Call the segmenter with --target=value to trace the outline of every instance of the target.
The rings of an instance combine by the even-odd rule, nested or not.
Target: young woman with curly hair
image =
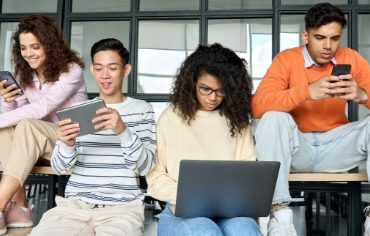
[[[87,99],[86,89],[82,72],[84,64],[80,58],[68,46],[64,40],[61,30],[57,27],[53,20],[47,17],[39,15],[30,15],[21,20],[13,37],[12,57],[15,69],[14,73],[23,92],[14,86],[5,87],[5,81],[0,82],[0,92],[2,107],[0,118],[0,158],[3,174],[0,184],[0,234],[6,233],[8,227],[25,227],[32,226],[31,209],[27,207],[27,202],[23,185],[36,162],[41,161],[48,162],[56,140],[56,118],[55,111]]]
[[[165,110],[159,119],[157,126],[157,165],[147,176],[148,186],[148,193],[155,198],[168,203],[161,215],[158,224],[158,235],[261,235],[257,224],[253,219],[246,217],[240,217],[215,220],[203,217],[195,218],[182,218],[174,216],[176,202],[176,195],[180,161],[184,159],[221,160],[256,160],[255,150],[250,125],[251,112],[252,80],[246,69],[246,62],[229,49],[225,48],[219,44],[214,44],[210,46],[199,46],[196,51],[185,60],[180,69],[174,85],[173,93],[170,98],[171,106]]]

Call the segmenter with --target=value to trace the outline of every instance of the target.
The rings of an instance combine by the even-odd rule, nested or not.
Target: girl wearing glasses
[[[205,217],[191,218],[182,218],[174,216],[179,166],[181,159],[222,160],[256,160],[255,149],[250,127],[251,109],[252,80],[246,69],[246,62],[229,49],[225,48],[219,44],[214,44],[210,46],[199,46],[196,51],[187,58],[182,65],[176,78],[172,95],[170,96],[171,106],[166,109],[159,119],[157,127],[157,166],[147,175],[148,187],[148,193],[155,198],[168,203],[161,215],[158,224],[158,236],[175,235],[262,235],[255,221],[250,218],[242,217],[213,220]]]

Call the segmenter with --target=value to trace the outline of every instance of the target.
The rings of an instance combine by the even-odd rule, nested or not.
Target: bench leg
[[[362,217],[361,190],[361,183],[359,182],[349,182],[348,184],[350,185],[351,189],[349,193],[349,200],[348,198],[349,203],[348,226],[348,235],[362,235]]]

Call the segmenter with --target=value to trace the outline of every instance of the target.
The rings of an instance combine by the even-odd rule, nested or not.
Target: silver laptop
[[[180,165],[175,215],[179,217],[205,217],[212,218],[249,217],[264,217],[268,215],[271,207],[272,199],[280,166],[280,162],[270,161],[257,162],[253,161],[220,161],[198,160],[181,160]]]

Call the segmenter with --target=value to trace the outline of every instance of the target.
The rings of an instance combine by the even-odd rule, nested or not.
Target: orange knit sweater
[[[330,98],[319,100],[312,100],[308,90],[308,84],[313,82],[326,75],[330,75],[333,65],[330,63],[322,67],[314,65],[308,68],[304,67],[303,46],[285,50],[277,55],[273,61],[252,99],[252,113],[254,118],[260,118],[266,111],[281,111],[288,112],[292,115],[298,126],[299,130],[304,132],[319,131],[327,131],[349,122],[345,114],[346,101],[338,98]],[[348,48],[339,48],[335,56],[337,64],[352,64],[351,74],[357,82],[367,93],[370,97],[370,64],[360,54],[353,50]],[[370,109],[370,98],[364,106]]]

